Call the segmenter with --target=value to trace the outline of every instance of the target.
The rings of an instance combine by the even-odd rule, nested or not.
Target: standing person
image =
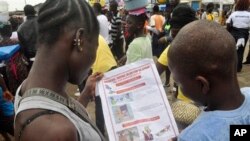
[[[0,70],[3,75],[5,81],[11,93],[14,94],[19,86],[28,75],[28,70],[27,66],[28,64],[27,59],[23,54],[21,51],[17,51],[9,60],[5,60],[4,65],[5,66],[0,68],[2,69]],[[3,47],[13,45],[17,45],[18,43],[18,41],[10,38],[12,34],[12,28],[10,23],[9,22],[5,23],[6,22],[0,22],[0,36],[2,37],[2,41],[0,41],[0,48]]]
[[[93,9],[97,17],[98,23],[99,21],[100,31],[100,35],[105,39],[108,44],[112,43],[111,42],[111,40],[109,34],[109,22],[107,18],[103,13],[102,15],[102,7],[100,3],[94,3],[93,5]]]
[[[212,3],[208,3],[206,7],[206,12],[203,12],[202,19],[205,19],[209,21],[214,21],[214,16],[212,12],[213,12],[214,8],[214,4]]]
[[[165,36],[160,38],[158,42],[166,47],[168,47],[169,44],[172,40],[173,39],[170,33],[171,25],[170,26],[170,21],[172,17],[172,13],[174,9],[174,8],[178,6],[180,2],[180,0],[171,0],[167,3],[166,4],[166,13],[164,27],[163,27],[165,34]],[[167,66],[164,70],[165,70],[165,82],[164,86],[169,87],[170,85],[170,77],[171,73],[168,68]],[[162,52],[161,53],[162,55]]]
[[[24,8],[24,13],[26,17],[26,21],[20,25],[20,26],[17,31],[18,35],[18,37],[22,51],[24,54],[27,59],[28,57],[29,63],[29,69],[30,69],[32,65],[32,61],[30,60],[35,57],[36,51],[37,31],[37,19],[36,12],[33,6],[29,5],[26,5]]]
[[[163,26],[165,22],[165,17],[163,17],[160,13],[158,4],[157,6],[156,4],[153,8],[153,14],[150,18],[150,22],[149,23],[151,27],[156,29],[157,32],[156,33],[152,33],[152,47],[153,55],[157,57],[159,57],[159,56],[164,49],[165,49],[165,45],[163,44],[159,44],[158,41],[161,37],[163,35],[161,34],[163,31]]]
[[[111,25],[111,29],[110,33],[112,38],[112,44],[111,46],[112,52],[116,58],[117,59],[119,60],[124,55],[123,48],[123,38],[122,27],[121,18],[118,11],[118,3],[114,0],[110,2],[110,10],[112,13]]]
[[[178,33],[181,28],[187,24],[197,19],[195,16],[195,12],[190,6],[186,5],[179,5],[173,10],[172,15],[172,17],[170,21],[170,26],[171,26],[170,30],[171,34],[171,37],[173,40]],[[168,67],[168,61],[167,56],[168,50],[171,45],[171,43],[162,53],[157,61],[156,66],[159,73],[161,75],[164,71],[168,72],[169,76],[166,78],[167,86],[169,86],[170,76],[170,71]],[[177,94],[177,98],[186,101],[191,101],[184,97],[181,91],[177,91],[178,95]]]
[[[14,136],[14,108],[13,101],[12,101],[14,97],[13,96],[9,91],[2,76],[1,77],[1,73],[0,76],[0,134],[4,134],[3,135],[6,141],[11,141],[11,140],[6,133],[10,134],[10,135]]]
[[[179,84],[184,95],[201,105],[206,106],[204,110],[192,124],[181,132],[178,138],[179,141],[228,141],[230,136],[230,130],[229,132],[230,125],[250,125],[250,114],[249,110],[250,104],[250,88],[246,88],[240,89],[237,79],[236,67],[237,59],[235,49],[235,42],[232,36],[220,25],[214,22],[209,22],[204,20],[200,20],[190,23],[181,29],[173,41],[168,53],[169,67],[175,81]]]
[[[250,5],[249,0],[238,0],[235,8],[236,11],[232,13],[226,21],[229,32],[231,33],[235,40],[237,44],[236,43],[237,48],[236,46],[238,56],[237,71],[237,72],[241,72],[242,68],[242,64],[244,52],[248,39],[249,35],[250,21],[250,12],[248,11],[249,5]]]
[[[85,108],[90,101],[94,100],[95,94],[95,87],[96,81],[100,80],[103,76],[100,72],[90,76],[83,91],[77,101],[70,97],[66,92],[66,87],[68,82],[76,85],[81,83],[85,78],[95,60],[98,43],[99,25],[95,15],[91,7],[86,1],[80,0],[47,0],[40,9],[38,16],[38,40],[37,44],[38,50],[36,55],[36,59],[27,78],[18,89],[15,99],[15,141],[88,141],[92,140],[97,141],[105,140],[103,136],[95,125],[90,119]]]
[[[145,13],[143,14],[137,15],[139,16],[129,14],[129,15],[126,22],[126,26],[129,33],[134,37],[133,41],[129,44],[128,49],[125,56],[120,60],[121,65],[122,64],[125,62],[126,62],[126,64],[132,63],[138,61],[142,59],[149,58],[153,58],[151,43],[151,41],[148,35],[144,32],[144,28],[145,22],[147,19],[147,17]]]

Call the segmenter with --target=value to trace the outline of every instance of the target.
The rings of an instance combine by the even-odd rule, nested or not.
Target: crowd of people
[[[100,3],[95,3],[91,6],[85,0],[46,0],[37,13],[32,5],[24,6],[25,21],[21,24],[12,18],[6,21],[0,21],[0,48],[18,44],[21,48],[9,60],[0,60],[0,132],[6,141],[11,140],[8,134],[14,136],[16,141],[42,141],[46,140],[71,141],[103,141],[108,139],[105,135],[105,123],[100,96],[95,96],[95,88],[96,82],[102,79],[104,73],[121,66],[129,64],[146,58],[151,59],[158,58],[155,62],[159,74],[166,73],[164,85],[170,89],[170,75],[174,80],[174,85],[178,91],[173,95],[176,99],[172,104],[172,110],[180,132],[179,136],[175,140],[184,141],[188,140],[197,141],[229,141],[229,128],[231,124],[250,125],[250,119],[249,109],[250,103],[250,88],[240,88],[236,74],[241,72],[244,64],[250,64],[250,51],[245,63],[243,60],[243,55],[249,38],[250,18],[249,8],[250,4],[249,0],[236,0],[232,12],[225,21],[227,28],[215,22],[212,12],[215,8],[213,3],[207,4],[205,11],[201,10],[198,15],[189,5],[180,4],[180,0],[169,0],[164,14],[156,4],[150,14],[144,9],[135,10],[132,12],[121,9],[115,0],[110,1],[109,10],[104,10]],[[67,82],[79,86],[80,94],[77,99],[72,98],[66,91]],[[94,124],[87,112],[86,108],[91,101],[95,101],[95,108],[96,120]]]

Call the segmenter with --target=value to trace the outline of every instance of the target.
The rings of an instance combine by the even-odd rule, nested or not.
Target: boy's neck
[[[221,110],[226,111],[230,110],[234,110],[240,107],[243,103],[245,98],[242,94],[239,87],[238,83],[230,84],[232,85],[224,83],[219,86],[219,83],[216,89],[215,87],[213,92],[213,89],[210,93],[210,101],[208,101],[207,110],[208,111]]]

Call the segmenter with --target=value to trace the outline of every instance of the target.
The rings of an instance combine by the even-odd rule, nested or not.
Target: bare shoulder
[[[78,135],[77,130],[72,122],[66,117],[60,114],[53,114],[49,115],[45,115],[38,117],[29,123],[22,132],[21,136],[20,141],[46,141],[50,140],[57,141],[78,141]],[[25,118],[21,116],[26,113],[23,112],[22,113],[16,120],[15,136],[15,140],[18,141],[18,136],[20,132],[21,126],[24,122]]]

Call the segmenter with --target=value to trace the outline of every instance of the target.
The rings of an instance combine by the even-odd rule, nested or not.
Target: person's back
[[[95,94],[95,83],[103,77],[102,73],[96,73],[90,76],[87,81],[86,86],[77,100],[71,98],[66,89],[68,83],[78,85],[86,78],[91,66],[94,62],[98,45],[99,25],[96,17],[91,7],[86,1],[80,0],[46,0],[39,11],[37,22],[38,26],[38,36],[36,60],[32,66],[31,70],[27,78],[18,89],[15,100],[15,140],[18,141],[63,141],[92,141],[90,140],[100,141],[105,139],[96,126],[90,118],[85,108],[89,102],[94,100]]]
[[[17,33],[18,33],[18,37],[20,44],[25,56],[29,59],[35,57],[36,51],[37,31],[37,18],[35,15],[35,11],[33,7],[29,5],[26,5],[24,9],[25,13],[25,14],[27,17],[26,21],[19,26]]]
[[[184,141],[187,140],[192,139],[192,141],[196,141],[200,140],[205,141],[229,141],[230,134],[229,129],[230,131],[230,125],[249,125],[250,123],[250,116],[249,112],[250,108],[250,88],[242,88],[241,91],[243,95],[244,93],[245,99],[245,100],[243,104],[238,108],[233,110],[226,111],[222,111],[218,110],[214,111],[202,112],[199,117],[198,119],[193,122],[192,126],[187,127],[182,133],[179,138],[180,141]],[[207,127],[212,126],[212,129]],[[206,130],[201,130],[201,129],[205,129]]]
[[[104,38],[109,45],[112,42],[109,36],[109,22],[107,18],[103,13],[102,15],[102,7],[100,3],[94,3],[93,5],[93,9],[96,15],[97,15],[97,19],[99,23],[100,29],[100,34],[103,38],[104,36]]]
[[[191,23],[182,28],[173,41],[168,53],[169,67],[173,75],[174,80],[179,83],[184,94],[186,96],[198,104],[206,107],[203,112],[189,127],[182,131],[178,138],[181,141],[189,140],[196,141],[218,141],[216,140],[224,141],[228,141],[230,136],[230,125],[236,124],[241,125],[250,125],[250,115],[249,111],[250,103],[250,88],[245,88],[240,90],[237,78],[237,74],[236,63],[237,63],[235,47],[235,42],[232,36],[222,27],[218,24],[203,20],[199,20]],[[224,37],[223,42],[220,37]],[[200,30],[194,30],[198,28]]]
[[[98,15],[97,18],[99,23],[100,29],[100,36],[101,34],[109,45],[111,42],[111,40],[109,36],[109,23],[107,17],[105,15],[101,14],[102,15]]]
[[[149,37],[147,36],[143,37],[139,37],[134,39],[130,44],[126,54],[127,58],[127,60],[126,64],[127,64],[138,61],[142,59],[148,58],[151,59],[153,58],[151,45],[151,41]]]

